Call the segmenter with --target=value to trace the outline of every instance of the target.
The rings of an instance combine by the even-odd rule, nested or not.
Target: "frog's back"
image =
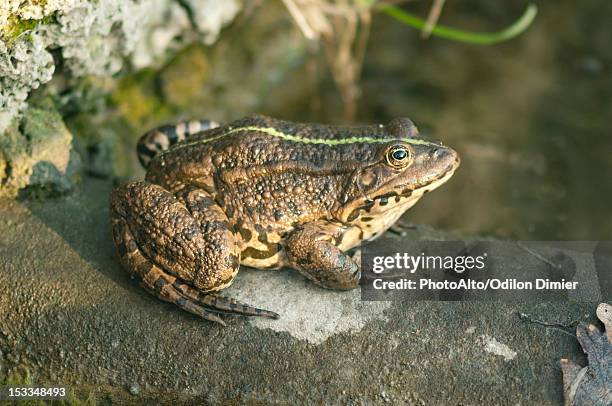
[[[231,170],[237,168],[248,168],[252,171],[275,164],[286,170],[289,164],[298,172],[315,170],[319,173],[346,173],[358,166],[376,160],[376,150],[370,144],[406,137],[413,137],[417,131],[411,122],[398,122],[399,128],[379,125],[356,127],[348,127],[303,123],[295,123],[258,115],[245,118],[217,127],[211,126],[187,136],[175,143],[166,143],[168,148],[154,156],[148,168],[147,180],[164,185],[172,190],[182,187],[183,183],[190,180],[210,184],[216,172]]]
[[[180,131],[170,128],[168,140],[160,139],[160,131],[147,133],[156,135],[155,153],[150,152],[152,147],[147,148],[150,155],[150,162],[147,166],[148,180],[157,183],[167,183],[167,174],[172,174],[173,180],[211,176],[215,169],[229,169],[239,167],[253,167],[281,162],[297,162],[301,164],[323,167],[332,162],[363,162],[372,159],[373,150],[359,139],[385,139],[384,128],[377,126],[346,128],[334,126],[290,122],[263,116],[254,116],[241,119],[218,127],[202,126],[203,130],[181,137],[171,136]],[[187,128],[186,124],[180,123],[175,127],[180,129]],[[142,141],[139,145],[139,154],[141,149]]]

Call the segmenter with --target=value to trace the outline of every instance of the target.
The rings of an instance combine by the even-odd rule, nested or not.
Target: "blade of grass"
[[[520,18],[508,27],[500,31],[491,33],[475,33],[463,31],[441,25],[434,26],[431,31],[431,35],[466,43],[485,45],[493,44],[509,40],[517,36],[526,30],[533,21],[537,14],[537,6],[531,3]],[[390,5],[383,5],[378,9],[397,20],[405,24],[422,30],[426,25],[426,21],[415,16],[397,7]]]

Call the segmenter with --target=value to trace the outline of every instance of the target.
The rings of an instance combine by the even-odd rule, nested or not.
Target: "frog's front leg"
[[[335,289],[353,289],[359,285],[360,275],[360,267],[350,256],[339,249],[339,237],[344,233],[343,226],[325,221],[308,223],[292,232],[287,240],[285,248],[290,267],[294,268],[311,280],[324,287]]]
[[[144,287],[163,300],[174,303],[180,307],[203,318],[224,324],[216,313],[234,313],[278,318],[276,313],[254,308],[229,298],[207,293],[229,287],[239,268],[240,258],[234,235],[222,210],[202,191],[194,190],[180,200],[160,186],[145,182],[131,182],[113,189],[110,208],[113,236],[121,262],[128,271],[141,280]]]

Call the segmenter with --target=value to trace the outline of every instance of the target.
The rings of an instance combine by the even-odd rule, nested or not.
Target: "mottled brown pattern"
[[[409,119],[395,119],[386,126],[340,127],[286,122],[262,116],[255,116],[204,131],[203,121],[156,129],[144,135],[139,144],[139,155],[147,168],[146,181],[132,182],[116,187],[111,196],[111,216],[115,243],[123,265],[152,292],[163,299],[210,320],[220,321],[211,310],[272,317],[277,315],[224,299],[212,300],[207,292],[217,291],[231,284],[240,264],[265,269],[290,266],[324,287],[342,289],[355,288],[359,282],[359,267],[345,252],[359,245],[362,241],[376,238],[427,192],[436,188],[451,177],[459,162],[457,153],[439,143],[420,139],[416,128]]]

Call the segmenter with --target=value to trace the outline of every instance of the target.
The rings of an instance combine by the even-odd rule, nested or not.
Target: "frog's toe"
[[[150,291],[162,300],[175,304],[184,310],[196,315],[206,320],[212,321],[220,324],[226,327],[226,323],[216,314],[188,296],[183,294],[177,287],[177,279],[167,274],[157,266],[153,265],[147,274],[143,276],[142,284],[146,290]]]
[[[174,285],[179,291],[182,294],[201,305],[206,307],[207,311],[225,314],[236,314],[248,316],[257,316],[275,319],[281,318],[279,314],[268,310],[257,308],[232,298],[210,293],[206,293],[199,291],[184,283],[176,282]]]

